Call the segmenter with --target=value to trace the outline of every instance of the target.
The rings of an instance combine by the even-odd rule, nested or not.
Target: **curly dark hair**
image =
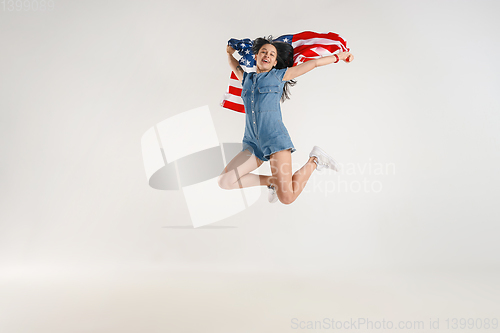
[[[287,68],[293,66],[293,47],[289,44],[285,42],[278,41],[274,41],[271,35],[270,36],[262,38],[261,37],[257,38],[253,41],[252,50],[255,56],[257,55],[263,45],[269,44],[273,45],[277,49],[277,54],[276,58],[277,62],[276,66],[273,68],[280,69]],[[294,80],[290,80],[285,83],[283,90],[283,93],[281,97],[281,101],[284,102],[286,99],[290,99],[289,94],[290,96],[289,87],[294,86],[297,82]]]

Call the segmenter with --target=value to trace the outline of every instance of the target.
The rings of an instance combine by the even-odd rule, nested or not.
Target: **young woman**
[[[268,202],[275,202],[279,199],[284,205],[294,202],[305,186],[313,171],[328,168],[338,171],[336,164],[332,157],[318,147],[314,146],[305,165],[292,175],[291,153],[296,151],[286,128],[282,121],[280,102],[289,98],[289,87],[296,83],[293,79],[310,71],[315,68],[343,60],[350,63],[353,59],[353,55],[347,51],[309,61],[293,67],[293,47],[288,43],[272,41],[272,35],[267,38],[258,38],[254,40],[252,49],[254,53],[256,62],[256,73],[246,73],[232,55],[235,51],[231,46],[227,46],[228,61],[231,68],[242,84],[242,98],[244,103],[246,116],[245,133],[242,142],[242,151],[233,158],[220,175],[218,179],[219,186],[224,189],[235,189],[254,186],[269,186]],[[270,161],[272,176],[258,175],[249,173],[257,168],[265,161]]]

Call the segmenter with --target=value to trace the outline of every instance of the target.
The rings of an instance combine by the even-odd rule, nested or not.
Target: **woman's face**
[[[266,72],[271,70],[277,63],[276,56],[277,58],[277,51],[275,47],[273,45],[269,44],[264,44],[260,49],[257,55],[256,56],[256,63],[261,72]]]

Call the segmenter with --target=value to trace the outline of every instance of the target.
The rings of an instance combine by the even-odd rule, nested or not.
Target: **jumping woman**
[[[338,171],[336,163],[331,156],[318,147],[314,146],[305,165],[292,175],[291,153],[296,151],[282,119],[280,103],[289,98],[289,86],[295,85],[295,78],[308,72],[315,68],[343,60],[350,63],[353,59],[353,55],[347,51],[309,61],[293,67],[293,48],[289,43],[274,41],[270,35],[268,38],[258,38],[253,41],[252,50],[255,56],[256,64],[256,72],[252,73],[245,72],[233,56],[234,50],[231,46],[227,46],[228,61],[232,70],[242,84],[242,97],[244,104],[246,116],[245,132],[242,142],[242,151],[235,156],[228,164],[218,178],[218,185],[224,189],[235,189],[256,186],[265,186],[269,188],[268,200],[272,203],[279,199],[283,204],[290,204],[295,201],[305,186],[313,171],[328,168]],[[249,172],[258,168],[265,161],[270,161],[272,176],[258,175]]]

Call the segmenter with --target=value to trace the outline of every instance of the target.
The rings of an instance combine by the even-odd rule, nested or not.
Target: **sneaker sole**
[[[325,157],[326,157],[330,164],[334,166],[333,167],[332,169],[338,172],[338,165],[337,163],[332,157],[319,147],[317,146],[316,146],[312,149],[317,151],[320,153]]]
[[[268,189],[269,193],[268,191],[268,202],[270,203],[274,203],[278,201],[278,197],[277,194],[273,195],[272,196],[271,191],[272,190]]]

